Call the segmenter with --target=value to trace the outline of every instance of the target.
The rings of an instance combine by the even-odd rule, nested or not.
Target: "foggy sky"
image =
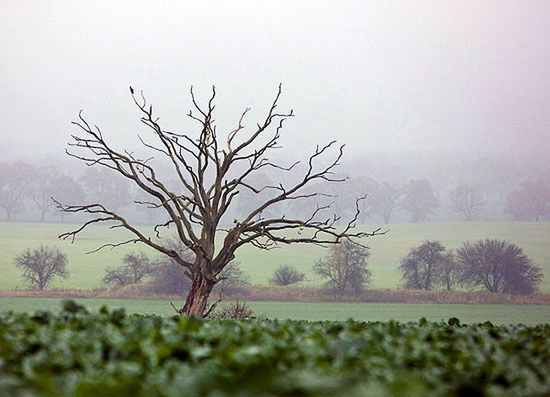
[[[263,114],[275,94],[278,82],[283,82],[282,110],[293,108],[297,117],[288,122],[285,134],[288,152],[301,154],[305,147],[335,139],[347,144],[352,157],[368,151],[418,151],[434,150],[485,153],[550,155],[550,1],[336,1],[330,2],[282,1],[264,2],[42,1],[0,0],[0,137],[0,155],[61,155],[70,133],[76,130],[69,125],[80,109],[114,141],[127,146],[142,129],[127,86],[142,89],[155,106],[165,128],[189,131],[195,126],[185,115],[190,107],[189,88],[193,83],[198,97],[206,101],[213,83],[218,90],[218,129],[231,130],[245,106],[254,109],[246,124],[252,128]]]

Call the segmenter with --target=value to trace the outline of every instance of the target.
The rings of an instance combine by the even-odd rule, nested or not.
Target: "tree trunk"
[[[180,312],[181,315],[190,316],[203,317],[207,309],[208,299],[216,282],[206,279],[198,270],[193,277],[191,288],[187,296],[185,304]]]
[[[46,211],[43,209],[41,209],[41,213],[40,222],[44,222],[45,221],[45,217]]]

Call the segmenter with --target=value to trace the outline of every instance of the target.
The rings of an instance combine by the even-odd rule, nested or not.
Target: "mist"
[[[301,154],[305,144],[324,143],[333,139],[346,144],[347,157],[363,159],[370,155],[399,159],[405,151],[411,159],[436,153],[471,159],[486,157],[544,160],[550,153],[550,115],[546,109],[550,99],[550,49],[546,43],[550,33],[550,6],[546,1],[420,2],[230,2],[165,2],[160,5],[142,1],[77,3],[69,1],[39,2],[3,1],[0,22],[0,43],[3,53],[0,60],[1,156],[6,159],[61,158],[80,108],[115,143],[131,147],[142,128],[128,91],[129,84],[144,92],[158,111],[163,125],[178,131],[196,128],[185,116],[191,106],[189,88],[193,85],[199,99],[206,100],[213,84],[218,90],[216,117],[219,130],[231,130],[245,106],[253,108],[247,123],[253,127],[274,97],[279,82],[284,84],[280,107],[293,108],[296,116],[285,125],[284,140],[285,154],[292,157]]]

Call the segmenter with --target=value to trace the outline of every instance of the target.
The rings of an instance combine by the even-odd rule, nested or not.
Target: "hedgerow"
[[[381,322],[364,323],[349,321],[341,323],[262,320],[246,320],[242,321],[129,315],[122,310],[101,309],[98,313],[91,313],[72,301],[66,301],[61,313],[37,312],[33,314],[15,313],[0,314],[0,396],[241,396],[362,396],[381,395],[532,396],[550,396],[550,325],[529,326],[496,326],[491,324],[461,325],[457,319],[436,323],[421,320],[415,323]]]

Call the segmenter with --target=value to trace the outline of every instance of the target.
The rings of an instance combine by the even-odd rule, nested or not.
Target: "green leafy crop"
[[[0,396],[153,396],[422,396],[426,395],[463,396],[550,396],[550,325],[528,326],[495,326],[489,323],[464,326],[455,318],[446,323],[433,323],[422,320],[416,323],[307,322],[258,320],[238,321],[128,315],[122,310],[101,309],[97,314],[69,300],[60,313],[38,312],[33,315],[14,313],[0,314]]]

